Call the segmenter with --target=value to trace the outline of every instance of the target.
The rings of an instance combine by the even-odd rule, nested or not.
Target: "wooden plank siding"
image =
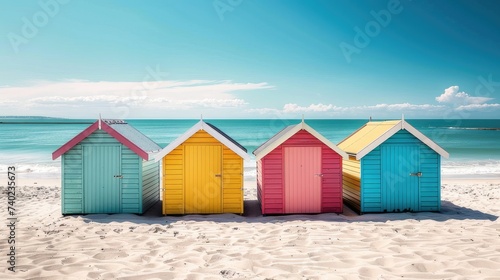
[[[123,176],[121,180],[122,185],[121,188],[122,191],[121,196],[122,213],[142,213],[142,175],[141,177],[142,169],[142,159],[130,149],[123,145],[122,146],[122,152],[121,175]]]
[[[350,156],[349,159],[344,159],[342,169],[343,167],[343,199],[346,204],[354,210],[358,212],[360,211],[361,191],[360,193],[361,185],[361,165],[360,161],[356,160],[355,157]]]
[[[181,145],[168,154],[163,159],[163,215],[170,214],[184,214],[184,165],[183,161],[184,155],[184,146]]]
[[[121,149],[120,167],[122,177],[120,187],[120,203],[121,213],[142,213],[148,208],[144,207],[151,204],[151,197],[147,201],[147,205],[144,205],[142,200],[143,194],[142,188],[143,180],[142,174],[143,168],[142,159],[135,153],[106,132],[102,130],[96,130],[71,149],[62,155],[62,210],[63,214],[76,214],[85,213],[84,204],[85,196],[84,198],[83,181],[84,169],[83,164],[84,158],[82,145],[120,145]],[[148,173],[147,176],[151,179],[155,176],[159,179],[158,174]],[[148,195],[151,190],[149,186],[148,188]],[[148,186],[152,182],[147,180]]]
[[[163,214],[185,214],[185,188],[190,186],[185,186],[185,154],[184,150],[186,145],[218,145],[222,146],[222,208],[221,213],[243,213],[243,159],[205,131],[200,130],[193,135],[163,158]]]
[[[420,211],[440,211],[441,207],[441,190],[440,192],[441,172],[440,168],[441,164],[441,156],[435,152],[435,151],[424,145],[420,146],[420,160],[422,176],[420,178]]]
[[[150,208],[160,200],[160,169],[159,162],[155,162],[153,159],[148,161],[143,161],[142,164],[142,212],[144,212]]]
[[[342,198],[343,194],[342,185],[342,157],[334,151],[325,145],[322,145],[322,175],[323,173],[322,182],[322,200],[321,211],[326,212],[343,213],[343,203]]]
[[[420,171],[423,175],[419,179],[419,196],[420,206],[416,211],[440,211],[440,182],[441,180],[440,167],[441,156],[437,153],[411,134],[405,130],[401,130],[388,139],[361,159],[360,184],[361,188],[360,197],[357,196],[357,172],[353,166],[354,160],[344,161],[344,199],[346,203],[360,213],[377,212],[381,212],[385,208],[381,186],[382,182],[382,167],[381,163],[382,159],[381,148],[385,145],[417,145],[419,148]]]
[[[262,159],[259,159],[256,164],[257,166],[256,171],[257,191],[257,198],[261,208],[261,213],[264,213],[265,201],[264,196],[263,198],[263,193],[262,189],[263,185],[263,178],[262,173],[264,168],[264,164]]]
[[[263,166],[262,175],[262,195],[264,203],[262,206],[262,214],[280,214],[284,213],[283,171],[282,146],[279,146],[262,159]]]
[[[361,200],[360,202],[361,208],[360,212],[381,212],[382,210],[381,201],[382,203],[381,186],[381,151],[380,146],[371,151],[371,152],[361,159]]]
[[[61,163],[62,169],[62,176],[61,180],[62,186],[62,193],[61,197],[62,211],[63,214],[76,214],[83,213],[83,175],[82,146],[78,145],[62,155]]]
[[[223,161],[222,159],[223,167],[223,185],[223,213],[232,213],[243,214],[243,172],[243,158],[242,158],[234,152],[225,146],[223,146]]]

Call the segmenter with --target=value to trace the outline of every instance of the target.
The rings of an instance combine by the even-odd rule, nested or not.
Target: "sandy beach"
[[[8,232],[2,229],[0,279],[316,279],[391,279],[395,278],[444,279],[500,279],[500,179],[442,179],[442,211],[438,213],[367,214],[360,216],[346,208],[343,214],[261,216],[256,199],[255,181],[245,182],[245,215],[224,214],[220,215],[161,216],[161,205],[157,204],[144,215],[119,214],[113,215],[82,215],[62,216],[60,206],[60,181],[52,179],[39,180],[20,176],[15,204],[18,218],[15,231],[16,272],[8,271]],[[3,222],[7,221],[5,186],[1,188],[3,209],[0,213]]]

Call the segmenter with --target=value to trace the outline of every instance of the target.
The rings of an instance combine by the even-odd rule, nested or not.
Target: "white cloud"
[[[461,111],[488,111],[492,109],[500,109],[500,104],[470,104],[468,105],[463,105],[456,108],[456,110]]]
[[[284,105],[283,110],[284,113],[305,112],[325,112],[333,110],[339,108],[331,104],[326,105],[321,103],[315,104],[310,104],[310,105],[306,107],[300,106],[296,104],[290,103]]]
[[[422,114],[431,112],[438,113],[445,110],[447,107],[443,105],[421,104],[400,103],[398,104],[382,104],[358,106],[342,107],[336,106],[332,104],[324,104],[320,103],[307,106],[303,106],[293,103],[286,103],[282,109],[268,108],[254,108],[245,110],[246,112],[253,113],[257,113],[261,115],[274,116],[278,115],[280,116],[284,115],[289,117],[298,113],[308,113],[311,115],[318,115],[319,112],[324,116],[356,117],[360,117],[360,114],[365,114],[367,113],[379,116],[384,116],[391,112],[404,113],[411,113],[415,116]]]
[[[238,107],[240,107],[249,104],[242,99],[202,99],[200,100],[187,100],[179,101],[183,104],[195,106],[209,107],[214,108]]]
[[[56,111],[59,116],[75,117],[77,115],[82,117],[109,109],[108,112],[121,111],[130,112],[137,115],[143,115],[150,109],[155,109],[161,113],[161,109],[186,110],[193,108],[217,109],[226,108],[236,108],[248,105],[246,101],[236,96],[236,92],[269,89],[275,88],[267,83],[239,83],[228,80],[203,80],[169,81],[117,82],[107,81],[65,80],[63,81],[35,81],[23,86],[0,86],[0,104],[3,114],[29,114],[34,113],[52,116]],[[9,104],[16,104],[17,108],[9,108]],[[120,114],[120,117],[131,117],[126,114]],[[73,108],[83,108],[77,111]]]
[[[255,112],[261,114],[283,114],[309,112],[309,113],[322,112],[338,113],[342,112],[347,113],[358,113],[364,111],[413,111],[430,111],[428,110],[437,111],[447,107],[443,105],[419,104],[402,103],[398,104],[381,104],[366,106],[339,107],[332,104],[324,104],[320,103],[316,104],[311,104],[308,106],[303,106],[293,103],[289,103],[284,105],[282,110],[271,108],[258,108],[248,109],[247,112]]]
[[[494,98],[480,97],[473,97],[468,94],[464,92],[459,92],[459,86],[452,86],[446,89],[445,89],[444,93],[434,99],[439,102],[442,103],[463,104],[461,105],[476,104],[481,104],[489,101],[493,99]]]
[[[167,97],[173,99],[180,99],[227,98],[231,99],[232,93],[237,91],[269,89],[274,87],[266,83],[236,83],[229,80],[199,80],[177,81],[154,81],[132,82],[121,82],[101,81],[97,82],[81,80],[66,80],[57,82],[51,81],[37,81],[25,86],[11,87],[0,87],[0,97],[27,96],[31,98],[54,96],[74,97],[108,95],[112,95],[119,96],[123,98],[130,97]]]
[[[379,110],[398,111],[409,110],[413,111],[418,110],[439,110],[444,108],[446,107],[442,105],[420,104],[400,103],[398,104],[380,104],[369,106],[347,107],[345,109],[346,111],[359,110]]]
[[[252,113],[257,113],[261,115],[272,115],[281,114],[281,111],[277,109],[271,108],[251,108],[246,110],[245,111],[245,112]]]
[[[122,97],[115,95],[98,95],[94,96],[82,96],[72,97],[54,96],[33,98],[28,100],[28,104],[33,105],[49,105],[53,106],[64,105],[70,105],[85,106],[89,104],[106,104],[122,102],[134,102],[147,99],[145,96],[139,97]]]
[[[1,105],[4,104],[2,105],[8,104],[6,105],[18,103],[18,101],[17,100],[1,99],[0,100],[0,105]]]
[[[402,103],[390,104],[384,103],[373,105],[351,106],[342,107],[331,104],[326,104],[320,103],[303,106],[295,103],[288,103],[284,105],[282,109],[268,108],[255,108],[246,110],[247,112],[256,113],[263,115],[286,115],[290,116],[299,113],[309,113],[313,115],[317,113],[324,113],[321,115],[328,116],[357,117],[361,115],[394,116],[394,113],[407,113],[416,117],[430,117],[428,116],[439,117],[451,110],[462,111],[489,111],[500,108],[500,104],[486,104],[494,98],[482,97],[473,97],[464,92],[460,92],[458,86],[452,86],[446,89],[444,93],[436,98],[439,103],[449,103],[454,106],[443,104],[420,104]]]
[[[208,99],[209,98],[194,100],[175,100],[164,98],[159,98],[155,99],[151,99],[147,100],[149,106],[167,107],[182,108],[204,107],[213,108],[233,108],[242,106],[247,105],[246,101],[242,99],[212,99],[214,98]]]

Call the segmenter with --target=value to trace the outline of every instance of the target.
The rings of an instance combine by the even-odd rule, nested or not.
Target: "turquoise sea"
[[[87,120],[43,118],[0,118],[0,172],[6,171],[7,166],[16,165],[19,172],[30,173],[30,176],[51,177],[58,177],[60,169],[60,160],[52,161],[50,154],[96,120]],[[488,120],[471,120],[467,119],[457,120],[428,120],[419,119],[407,121],[450,153],[450,159],[443,159],[442,168],[443,175],[448,177],[470,175],[491,176],[500,178],[500,119]],[[213,123],[245,147],[253,160],[253,150],[287,125],[296,124],[301,120],[285,119],[247,119],[225,120],[204,120]],[[183,133],[198,121],[194,119],[190,120],[136,119],[127,121],[143,133],[163,147]],[[312,119],[305,121],[311,126],[331,141],[337,143],[363,125],[367,120]],[[245,177],[250,178],[255,176],[255,160],[245,162]]]

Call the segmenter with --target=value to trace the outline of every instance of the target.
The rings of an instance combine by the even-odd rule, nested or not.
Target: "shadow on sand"
[[[332,213],[314,214],[296,214],[282,215],[262,216],[260,206],[258,200],[246,200],[244,203],[244,209],[245,213],[242,215],[233,214],[187,215],[163,216],[161,211],[162,205],[161,200],[142,215],[130,214],[103,214],[71,215],[71,217],[80,217],[87,223],[94,222],[92,223],[128,222],[138,224],[168,224],[181,221],[209,221],[219,223],[235,222],[236,223],[284,223],[290,221],[312,221],[349,222],[381,222],[405,220],[433,220],[438,222],[442,222],[450,220],[485,220],[494,221],[498,219],[498,216],[472,209],[460,206],[448,201],[442,201],[441,212],[395,213],[374,213],[359,215],[348,207],[344,205],[344,212],[341,214]]]

